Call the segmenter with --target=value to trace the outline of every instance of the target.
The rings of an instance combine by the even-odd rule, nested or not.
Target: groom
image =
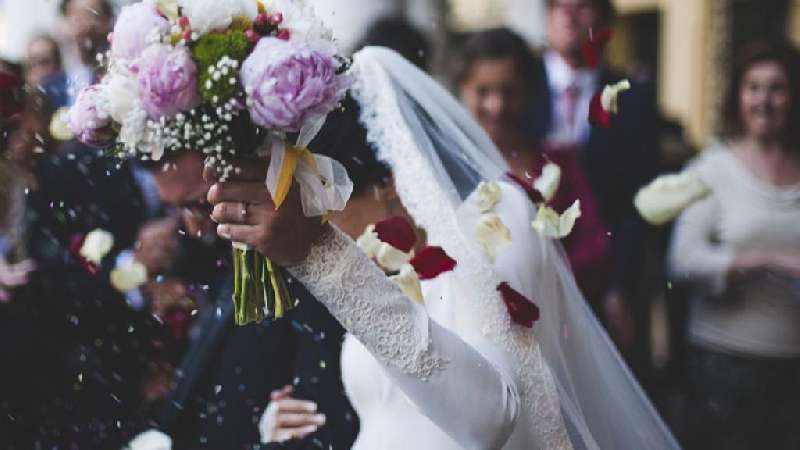
[[[174,386],[158,421],[162,429],[172,436],[175,449],[317,449],[350,449],[357,431],[357,418],[347,399],[340,379],[339,360],[344,330],[316,300],[297,282],[290,282],[290,291],[298,300],[297,306],[284,318],[271,322],[241,326],[234,326],[231,300],[232,272],[226,263],[209,286],[215,301],[210,314],[200,318],[199,329],[200,335],[194,339],[178,370]],[[171,156],[151,166],[161,198],[167,203],[184,210],[184,218],[193,222],[189,228],[194,230],[215,229],[210,219],[211,207],[205,200],[209,185],[203,178],[203,159],[199,154],[187,152]],[[287,385],[293,385],[294,397],[317,404],[317,411],[325,416],[325,423],[313,432],[298,433],[293,439],[280,444],[259,445],[258,421],[270,399],[271,394]],[[229,257],[231,249],[225,244],[215,258],[222,260]]]

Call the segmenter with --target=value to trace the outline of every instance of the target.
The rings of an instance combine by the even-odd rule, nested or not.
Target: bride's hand
[[[261,438],[261,443],[282,442],[291,439],[301,439],[314,432],[325,423],[325,415],[317,412],[317,406],[314,402],[294,399],[291,395],[293,390],[291,386],[287,386],[271,394],[271,402],[263,414],[259,422],[259,431]]]
[[[211,218],[218,223],[217,232],[223,238],[246,244],[254,248],[277,264],[286,267],[296,266],[306,258],[312,244],[318,240],[327,228],[318,217],[308,218],[303,214],[298,185],[294,185],[282,206],[277,211],[264,182],[266,167],[263,161],[244,161],[235,165],[240,168],[239,173],[222,182],[218,182],[211,187],[208,193],[208,201],[215,206]]]

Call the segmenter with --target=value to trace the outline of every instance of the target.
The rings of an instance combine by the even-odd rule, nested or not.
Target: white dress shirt
[[[583,68],[574,70],[556,51],[547,51],[544,55],[544,64],[547,75],[552,104],[551,109],[554,113],[552,125],[547,138],[549,143],[558,145],[584,143],[588,140],[591,129],[588,119],[591,99],[598,89],[599,75],[597,70]],[[571,87],[577,91],[572,121],[569,120],[569,108],[568,91]]]

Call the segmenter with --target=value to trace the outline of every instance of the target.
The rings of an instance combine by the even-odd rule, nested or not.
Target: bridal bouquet
[[[270,157],[266,183],[277,209],[283,203],[295,179],[299,185],[305,215],[325,217],[329,212],[343,209],[353,189],[344,167],[330,159],[310,152],[308,146],[325,122],[326,115],[338,106],[350,84],[347,59],[340,55],[330,32],[303,0],[145,0],[123,8],[110,38],[110,49],[103,59],[108,71],[100,83],[82,90],[69,114],[69,125],[76,137],[88,145],[111,148],[116,155],[156,161],[171,153],[191,151],[203,154],[208,164],[215,166],[222,180],[236,174],[235,159]],[[282,270],[253,249],[234,244],[236,324],[242,324],[280,316],[292,306]]]

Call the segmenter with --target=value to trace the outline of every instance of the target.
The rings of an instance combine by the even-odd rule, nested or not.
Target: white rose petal
[[[283,16],[283,21],[280,27],[289,31],[292,39],[319,40],[333,40],[333,32],[318,16],[312,4],[304,0],[266,0],[264,3],[269,14],[273,14],[279,11]]]
[[[192,31],[201,35],[217,30],[223,30],[229,27],[235,18],[245,18],[254,20],[258,14],[257,4],[255,0],[179,0],[179,5],[182,7],[183,15],[188,18]]]
[[[400,269],[398,274],[390,277],[391,280],[395,282],[408,297],[414,301],[421,304],[424,302],[421,286],[418,276],[413,267],[408,264],[404,264]]]
[[[502,189],[496,182],[481,182],[478,187],[477,191],[478,207],[482,213],[492,211],[497,204],[502,200]]]
[[[376,254],[375,259],[380,266],[389,271],[398,271],[411,260],[412,256],[410,253],[406,253],[386,243],[381,242],[381,245]]]
[[[125,69],[121,68],[117,68],[109,72],[109,73],[103,80],[100,86],[104,108],[113,120],[118,123],[123,123],[134,108],[139,105],[138,85],[135,79],[131,73]]]
[[[537,212],[537,216],[532,224],[532,226],[538,233],[547,238],[558,239],[565,237],[571,233],[577,220],[581,216],[580,201],[576,200],[566,211],[560,215],[549,206],[541,206]]]
[[[499,215],[492,213],[487,214],[483,214],[479,219],[475,227],[475,235],[484,252],[492,262],[512,243],[512,236],[510,231],[505,225]]]
[[[605,86],[601,94],[601,104],[604,110],[613,114],[618,114],[618,97],[620,93],[628,90],[632,87],[628,80],[623,80],[617,83]]]
[[[178,0],[156,0],[157,10],[171,21],[176,21],[178,18],[179,7]]]
[[[169,436],[157,430],[148,430],[136,436],[123,450],[172,450],[172,441]]]
[[[377,255],[379,250],[383,243],[379,239],[377,234],[375,231],[375,225],[369,225],[362,234],[356,241],[356,243],[361,250],[370,258],[375,258]]]
[[[147,271],[144,265],[136,261],[132,260],[131,262],[116,268],[110,273],[110,282],[113,287],[120,292],[128,292],[139,287],[147,281]]]
[[[645,220],[654,225],[662,225],[674,219],[686,208],[691,204],[709,195],[710,191],[706,185],[694,174],[689,172],[661,176],[639,191],[634,200],[634,205]]]
[[[113,247],[114,243],[114,238],[112,234],[104,230],[96,229],[86,235],[84,242],[79,252],[80,255],[93,264],[99,265],[103,259]]]
[[[547,163],[543,168],[540,176],[534,183],[534,187],[542,196],[545,202],[549,202],[555,194],[560,184],[561,176],[561,170],[559,166],[553,163]]]

